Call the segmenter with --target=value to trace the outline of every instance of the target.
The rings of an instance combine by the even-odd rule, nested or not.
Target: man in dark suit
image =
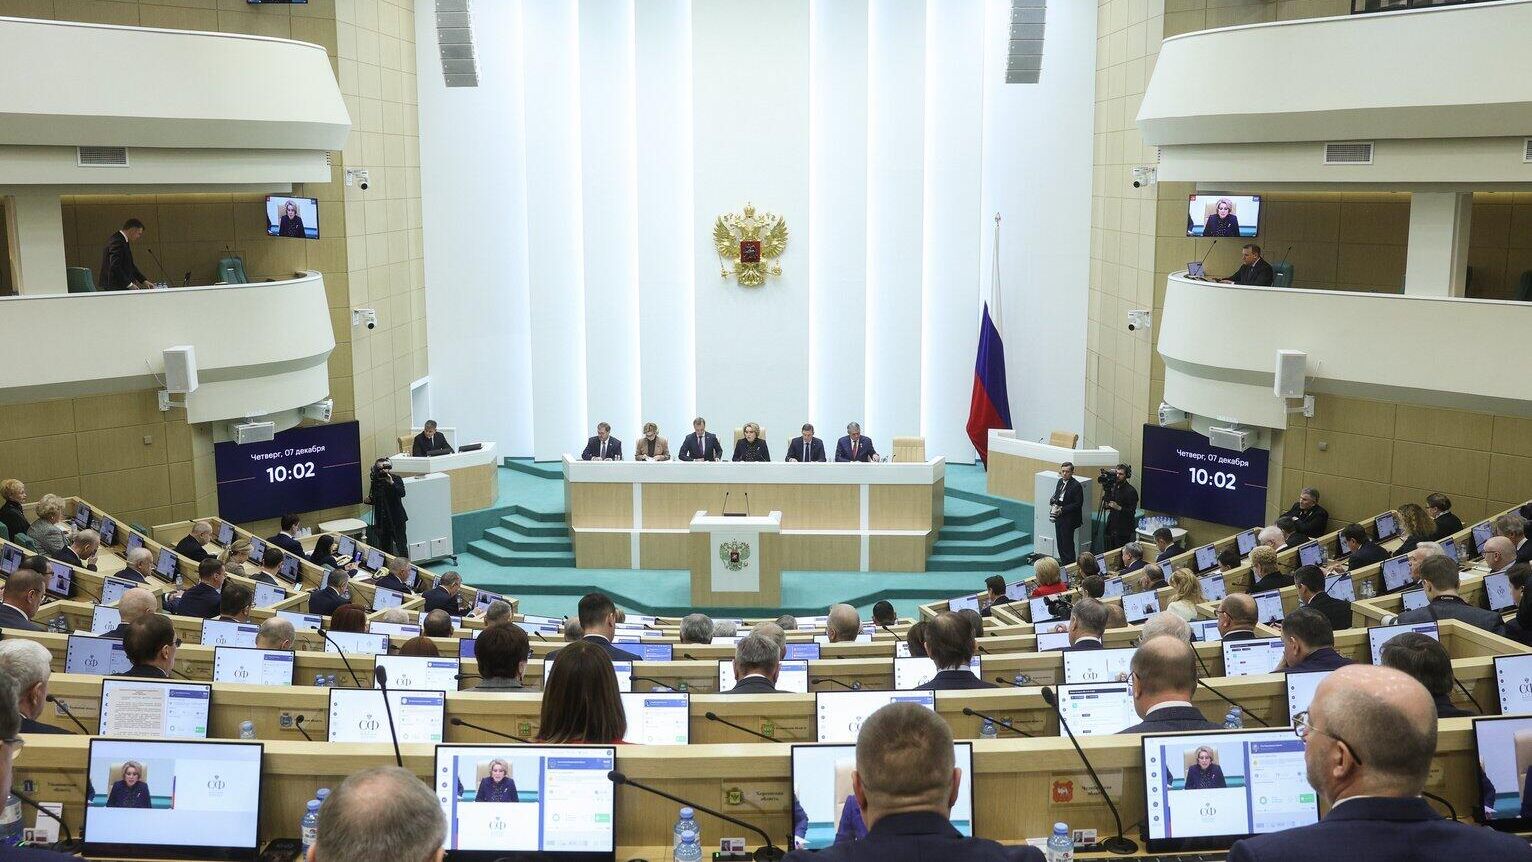
[[[76,532],[69,543],[55,555],[54,559],[72,566],[97,572],[97,565],[94,558],[100,545],[100,536],[95,530],[83,529]]]
[[[151,590],[139,587],[128,590],[118,601],[118,607],[120,622],[117,627],[101,635],[101,637],[121,640],[125,638],[133,623],[157,612],[159,599]]]
[[[1125,729],[1121,733],[1158,733],[1179,731],[1219,729],[1217,725],[1207,720],[1191,702],[1197,686],[1197,668],[1192,646],[1178,637],[1162,636],[1145,641],[1135,651],[1129,668],[1135,711],[1142,721]]]
[[[873,442],[862,434],[859,423],[852,422],[847,425],[847,434],[837,441],[834,459],[837,462],[870,462],[878,459]]]
[[[1450,656],[1438,640],[1427,635],[1416,632],[1406,632],[1390,638],[1380,651],[1380,665],[1400,670],[1420,682],[1432,696],[1438,718],[1471,717],[1473,713],[1452,703],[1454,675]]]
[[[823,462],[827,461],[823,441],[814,435],[814,426],[806,422],[802,427],[800,437],[794,439],[788,444],[786,462]]]
[[[965,619],[956,613],[942,612],[929,622],[922,638],[927,654],[937,669],[936,675],[918,689],[935,691],[996,688],[995,684],[978,678],[968,667],[977,647],[971,627]]]
[[[221,590],[225,577],[223,566],[216,558],[210,557],[201,562],[198,569],[199,583],[179,595],[175,594],[166,597],[165,606],[168,612],[178,615],[211,619],[218,615],[222,601]]]
[[[169,619],[159,614],[150,614],[131,625],[124,641],[124,650],[129,660],[133,663],[131,669],[122,676],[156,679],[168,679],[174,666],[179,640]]]
[[[0,607],[0,627],[28,631],[43,631],[44,627],[31,621],[31,617],[36,614],[42,603],[45,593],[47,559],[39,556],[29,557],[5,582]]]
[[[141,238],[145,229],[144,224],[136,218],[129,218],[120,229],[110,237],[103,251],[99,286],[99,290],[151,289],[152,285],[144,274],[135,267],[130,245]]]
[[[1294,518],[1297,532],[1306,537],[1313,538],[1324,534],[1327,528],[1329,515],[1325,508],[1319,505],[1319,491],[1315,488],[1310,487],[1302,489],[1298,500],[1280,517]]]
[[[782,648],[773,638],[758,632],[753,632],[738,642],[732,664],[736,682],[725,694],[763,694],[780,693],[775,684],[779,676]]]
[[[1132,467],[1124,463],[1114,467],[1115,480],[1111,486],[1103,491],[1103,502],[1107,509],[1106,540],[1106,549],[1119,548],[1133,541],[1136,535],[1136,513],[1139,501],[1139,493],[1129,481]]]
[[[1254,628],[1258,621],[1258,606],[1252,596],[1246,593],[1229,592],[1220,603],[1216,618],[1221,640],[1228,641],[1246,640],[1256,638]]]
[[[1076,562],[1075,533],[1083,521],[1083,488],[1073,476],[1074,467],[1071,461],[1060,464],[1059,473],[1060,477],[1050,501],[1050,518],[1055,524],[1058,562],[1063,566]]]
[[[20,638],[9,638],[0,643],[0,673],[7,674],[15,681],[18,692],[17,703],[21,718],[21,733],[26,734],[58,734],[71,732],[37,720],[47,703],[49,679],[51,675],[51,655],[47,648],[36,642]]]
[[[193,561],[199,563],[211,556],[203,547],[213,538],[213,527],[208,521],[198,521],[193,523],[189,534],[181,539],[175,546],[176,553]]]
[[[329,616],[334,610],[347,602],[346,589],[349,577],[345,569],[336,568],[329,571],[326,576],[325,587],[310,594],[308,613]]]
[[[423,457],[437,455],[450,454],[454,451],[444,435],[438,431],[438,426],[435,420],[428,420],[424,423],[422,432],[416,435],[412,443],[411,454],[415,457]]]
[[[1074,603],[1068,625],[1070,644],[1067,650],[1095,650],[1104,648],[1103,639],[1108,624],[1109,612],[1105,604],[1094,598],[1080,598]]]
[[[1515,562],[1532,562],[1532,541],[1528,541],[1526,535],[1526,522],[1519,513],[1512,512],[1498,516],[1494,522],[1494,534],[1508,539],[1514,548]]]
[[[990,617],[992,608],[998,605],[1010,604],[1011,600],[1007,594],[1007,586],[1005,576],[996,574],[989,576],[985,579],[986,593],[981,599],[986,603],[981,612],[981,616]]]
[[[428,613],[437,610],[443,610],[452,616],[462,616],[472,609],[471,605],[465,604],[460,594],[462,585],[461,576],[455,571],[449,571],[442,574],[436,585],[424,592],[424,610]]]
[[[1274,280],[1274,271],[1271,265],[1262,258],[1262,251],[1260,246],[1252,243],[1242,246],[1242,265],[1232,276],[1219,280],[1223,283],[1254,286],[1270,286]]]
[[[1160,527],[1154,531],[1153,535],[1158,551],[1155,561],[1156,564],[1165,562],[1175,556],[1185,553],[1185,549],[1181,544],[1174,541],[1173,532],[1169,527]]]
[[[706,421],[698,416],[693,423],[694,431],[683,439],[678,455],[681,461],[719,461],[722,457],[722,448],[716,435],[706,431]]]
[[[601,593],[590,593],[582,597],[577,608],[582,635],[582,640],[596,644],[604,650],[612,661],[636,661],[640,658],[613,645],[612,640],[615,633],[616,617],[616,607],[609,597]]]
[[[140,583],[150,583],[149,579],[155,576],[154,569],[155,555],[148,548],[138,547],[127,551],[124,557],[126,566],[114,575],[115,577]]]
[[[1452,501],[1445,495],[1438,492],[1433,492],[1426,497],[1427,509],[1428,514],[1433,518],[1437,528],[1434,540],[1438,541],[1451,536],[1463,529],[1463,524],[1460,518],[1451,512]]]
[[[1504,622],[1499,613],[1470,605],[1459,596],[1460,576],[1457,563],[1444,555],[1437,554],[1428,557],[1420,563],[1420,578],[1428,600],[1427,606],[1405,611],[1398,616],[1397,623],[1408,624],[1437,621],[1444,619],[1455,619],[1498,635],[1504,635]]]
[[[410,571],[410,561],[402,556],[396,556],[389,559],[383,573],[372,580],[376,587],[404,593],[408,595],[413,592],[408,582]]]
[[[597,425],[597,434],[589,439],[581,455],[582,460],[618,461],[622,460],[622,445],[620,440],[611,436],[609,423],[602,422]]]
[[[1142,569],[1145,565],[1142,547],[1137,541],[1133,540],[1123,545],[1119,558],[1120,566],[1119,575],[1125,575]]]
[[[1314,565],[1305,565],[1294,571],[1293,576],[1301,606],[1309,607],[1322,613],[1329,621],[1334,630],[1343,630],[1351,627],[1352,618],[1351,603],[1328,594],[1326,587],[1329,580],[1323,570]]]
[[[1339,536],[1341,547],[1348,553],[1345,559],[1347,571],[1356,571],[1366,566],[1381,562],[1388,557],[1388,552],[1379,544],[1370,540],[1365,528],[1353,522],[1341,530]]]
[[[1279,669],[1291,673],[1332,670],[1351,664],[1352,660],[1341,655],[1334,649],[1334,631],[1328,618],[1320,611],[1310,607],[1301,607],[1286,615],[1282,622],[1282,637],[1284,649],[1284,657]]]
[[[281,518],[280,532],[267,539],[268,543],[276,546],[289,553],[301,558],[306,557],[307,553],[296,535],[301,523],[301,517],[296,514],[284,514]]]
[[[1249,591],[1253,594],[1271,591],[1293,586],[1293,581],[1290,575],[1282,571],[1279,565],[1277,552],[1268,546],[1258,545],[1250,554],[1250,574],[1251,584]]]
[[[1232,845],[1229,862],[1273,862],[1302,859],[1345,859],[1351,862],[1397,862],[1401,860],[1464,859],[1529,862],[1532,852],[1524,838],[1439,817],[1421,795],[1430,773],[1438,739],[1438,723],[1430,694],[1417,681],[1392,668],[1358,665],[1339,669],[1320,684],[1308,710],[1296,724],[1305,745],[1306,775],[1329,810],[1318,823],[1244,839]]]
[[[989,839],[963,837],[948,819],[962,780],[955,763],[951,729],[934,711],[912,703],[894,703],[876,710],[863,724],[858,736],[851,790],[868,831],[860,840],[842,842],[817,851],[795,850],[786,857],[791,862],[916,862],[939,859],[948,862],[1043,862],[1041,850],[1028,845],[1004,846]]]

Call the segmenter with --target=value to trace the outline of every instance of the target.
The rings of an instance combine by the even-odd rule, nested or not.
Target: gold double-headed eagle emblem
[[[753,287],[763,285],[768,275],[779,276],[783,273],[778,260],[784,251],[788,238],[788,231],[785,221],[781,216],[768,212],[758,214],[752,203],[747,202],[741,213],[725,213],[717,218],[713,232],[715,247],[720,257],[721,277],[728,278],[730,264],[740,285]]]

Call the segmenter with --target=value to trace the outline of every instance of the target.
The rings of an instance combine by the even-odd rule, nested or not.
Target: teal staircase
[[[564,512],[541,511],[514,503],[499,520],[499,524],[484,531],[482,538],[469,542],[467,548],[469,553],[503,566],[524,567],[575,567],[575,561],[571,540]]]
[[[970,498],[980,496],[965,494],[961,497],[949,492],[944,501],[944,524],[927,562],[927,571],[962,572],[1003,572],[1026,566],[1032,547],[1032,536],[1016,528],[1017,522],[998,506]]]

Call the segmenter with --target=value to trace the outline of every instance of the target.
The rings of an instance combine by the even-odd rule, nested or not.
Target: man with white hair
[[[510,604],[504,601],[497,599],[490,602],[483,616],[485,628],[492,626],[511,622],[512,608]]]
[[[1421,587],[1421,565],[1428,558],[1434,556],[1445,556],[1445,550],[1440,544],[1434,541],[1424,541],[1417,544],[1406,556],[1409,562],[1410,570],[1410,578],[1402,585],[1390,591],[1396,593]]]
[[[778,693],[775,684],[779,674],[782,649],[775,640],[763,633],[751,633],[739,642],[733,662],[736,685],[724,694],[763,694]]]
[[[691,613],[682,618],[679,628],[679,640],[681,644],[707,644],[711,642],[715,628],[713,622],[707,615],[699,613]]]
[[[272,616],[260,624],[255,644],[257,648],[279,650],[290,650],[294,649],[295,630],[291,621],[282,617]]]
[[[15,682],[18,696],[18,708],[21,715],[21,734],[66,734],[70,732],[38,721],[48,697],[48,684],[51,673],[51,655],[47,648],[34,641],[19,639],[8,639],[0,643],[0,671],[10,675]]]
[[[401,556],[396,556],[387,561],[386,572],[374,578],[374,586],[407,594],[412,592],[408,582],[411,564],[408,558]]]
[[[200,520],[193,523],[189,534],[181,539],[175,546],[176,553],[193,561],[199,563],[211,556],[204,547],[213,537],[213,527],[209,521]]]
[[[145,547],[140,546],[127,551],[125,557],[126,567],[114,576],[122,579],[135,581],[141,583],[148,583],[150,578],[154,575],[154,554]]]
[[[1263,545],[1269,547],[1273,550],[1280,550],[1284,545],[1286,540],[1284,532],[1277,526],[1271,525],[1261,529],[1257,536],[1257,545]]]
[[[786,635],[781,626],[774,622],[763,621],[752,627],[750,634],[764,636],[772,640],[778,648],[780,654],[785,656],[786,648]]]
[[[125,592],[118,602],[117,607],[121,621],[117,627],[101,635],[106,638],[123,639],[132,624],[147,615],[156,612],[158,600],[153,592],[143,587],[136,587]]]
[[[72,566],[93,571],[98,571],[95,557],[100,545],[100,535],[95,530],[83,529],[77,531],[71,539],[69,544],[54,555],[54,559]]]
[[[827,618],[827,634],[829,643],[845,643],[854,642],[860,633],[861,625],[858,612],[852,605],[841,603],[829,607]]]
[[[1146,643],[1152,639],[1164,636],[1174,637],[1184,642],[1191,643],[1191,630],[1188,622],[1177,614],[1167,611],[1156,614],[1147,619],[1141,628],[1140,643]]]
[[[399,607],[392,607],[386,609],[380,613],[376,619],[380,622],[391,624],[408,624],[412,621],[410,613]]]

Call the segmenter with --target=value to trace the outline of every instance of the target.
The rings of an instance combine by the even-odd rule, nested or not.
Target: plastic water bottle
[[[336,674],[333,673],[328,675],[326,683],[327,687],[335,687],[337,684],[337,679]]]
[[[314,680],[314,686],[319,687],[323,687],[328,683],[324,674],[316,674]]]
[[[255,722],[251,721],[241,721],[239,724],[239,739],[255,739]]]
[[[305,856],[310,848],[317,842],[318,812],[322,802],[316,798],[306,802],[306,811],[301,820],[300,827],[301,841]]]
[[[1046,845],[1046,862],[1072,862],[1074,850],[1073,842],[1067,824],[1062,822],[1056,822]]]
[[[321,807],[331,792],[330,788],[326,787],[321,787],[316,792],[315,799],[320,803]]]
[[[701,862],[702,856],[699,834],[694,824],[686,829],[680,834],[679,842],[675,848],[673,856],[674,862]]]
[[[681,807],[681,819],[676,821],[676,825],[672,832],[671,850],[681,846],[681,834],[689,829],[693,832],[697,832],[697,815],[690,807],[685,806]]]
[[[1243,717],[1243,710],[1237,706],[1231,708],[1224,718],[1224,728],[1232,730],[1242,729],[1244,724]]]
[[[994,723],[987,719],[982,722],[980,733],[981,740],[996,740],[998,737],[998,732]]]
[[[1364,580],[1357,584],[1357,590],[1362,598],[1373,598],[1376,594],[1376,588],[1374,582],[1370,580]]]
[[[51,632],[58,633],[68,633],[67,621],[63,615],[59,614],[49,621],[48,627]]]
[[[1016,687],[1024,687],[1031,684],[1031,679],[1026,673],[1017,673],[1013,680]]]
[[[0,816],[0,847],[15,847],[21,843],[23,835],[22,805],[18,798],[12,794],[7,797],[3,812]]]

